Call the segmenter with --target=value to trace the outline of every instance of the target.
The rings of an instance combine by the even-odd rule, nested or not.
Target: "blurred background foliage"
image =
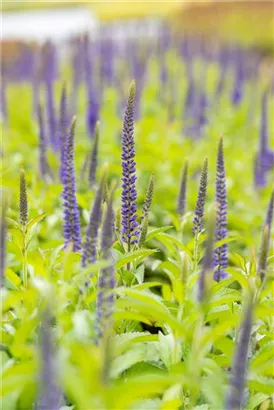
[[[6,1],[2,2],[2,10],[4,11],[68,7],[74,6],[87,7],[102,21],[120,19],[137,18],[151,16],[163,16],[174,20],[174,27],[178,30],[194,31],[201,34],[228,41],[235,42],[246,45],[253,45],[264,49],[273,55],[273,30],[274,24],[273,1],[224,1],[220,0],[206,1],[135,1],[93,1],[85,2],[73,0],[68,1],[35,1],[31,2],[13,1],[14,2]]]

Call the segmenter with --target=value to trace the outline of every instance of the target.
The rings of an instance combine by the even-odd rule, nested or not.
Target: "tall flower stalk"
[[[224,140],[220,139],[218,150],[217,158],[216,177],[216,200],[217,208],[216,227],[215,238],[216,242],[223,240],[227,237],[227,204],[226,181],[223,145],[223,141]],[[227,243],[226,243],[215,249],[213,257],[213,266],[217,268],[215,275],[215,280],[218,281],[222,278],[226,277],[225,269],[227,268],[228,264],[228,247]]]
[[[207,190],[208,168],[208,160],[209,159],[205,158],[201,175],[198,196],[196,204],[196,207],[194,212],[193,225],[192,231],[194,236],[201,232],[203,230],[204,226],[204,210],[206,198]]]
[[[89,166],[89,172],[88,177],[89,187],[91,187],[95,184],[96,180],[96,174],[98,163],[98,153],[99,133],[99,126],[100,124],[98,120],[95,127],[95,133],[93,145],[91,153],[90,161]]]
[[[86,236],[86,240],[83,246],[82,256],[81,263],[83,267],[87,266],[89,264],[95,263],[97,258],[97,244],[99,229],[102,217],[102,207],[103,197],[106,181],[106,176],[104,172],[101,181],[99,187],[98,187],[94,201],[90,215],[89,223],[87,229]]]
[[[28,275],[27,266],[27,233],[28,211],[28,206],[27,189],[27,185],[25,171],[23,167],[21,167],[20,172],[20,185],[19,206],[20,222],[23,235],[22,253],[23,259],[23,282],[24,286],[27,286],[27,279]]]
[[[135,81],[132,81],[130,86],[128,102],[126,107],[123,124],[122,147],[122,195],[121,200],[122,230],[122,239],[127,245],[128,251],[130,251],[132,245],[136,244],[138,241],[138,235],[139,235],[137,219],[137,210],[136,171],[134,137],[134,109],[135,87]]]
[[[185,212],[186,204],[186,197],[187,181],[188,167],[188,163],[186,160],[182,173],[180,188],[178,199],[177,207],[177,211],[180,216],[181,218]]]
[[[254,303],[251,295],[248,295],[249,299],[246,306],[242,323],[240,329],[240,335],[236,348],[234,355],[234,360],[231,372],[230,386],[228,392],[225,403],[225,410],[241,410],[243,405],[244,393],[246,378],[248,358],[248,353],[253,319]]]
[[[40,385],[40,396],[37,403],[36,408],[38,410],[59,410],[61,403],[61,393],[56,380],[56,372],[54,356],[52,342],[51,328],[50,321],[50,316],[48,311],[46,311],[42,320],[41,327],[41,341],[40,345],[41,357]]]
[[[75,131],[76,117],[74,117],[71,124],[69,134],[65,146],[64,160],[62,176],[63,190],[62,196],[63,198],[64,220],[63,229],[64,227],[65,249],[68,245],[72,244],[73,251],[80,251],[81,249],[80,217],[79,212],[76,195],[75,175],[74,162],[74,139]]]
[[[140,248],[145,242],[147,233],[148,225],[148,217],[152,202],[154,191],[155,179],[154,174],[151,174],[148,185],[146,193],[146,196],[144,201],[142,210],[141,223],[139,241],[138,243]]]
[[[21,167],[20,172],[20,194],[19,199],[20,203],[19,207],[20,217],[20,222],[23,228],[24,227],[25,227],[27,223],[28,219],[28,206],[27,189],[26,176],[25,171],[23,167]]]
[[[38,112],[39,134],[39,169],[40,177],[44,180],[49,180],[52,176],[52,174],[47,160],[47,156],[46,149],[47,151],[46,139],[44,123],[44,119],[43,110],[41,105],[39,102],[38,107]]]
[[[68,135],[68,116],[67,99],[67,95],[66,88],[65,84],[63,84],[61,93],[60,106],[59,128],[59,138],[60,160],[60,180],[63,174],[63,168],[65,160],[65,158],[64,160],[66,140]]]
[[[101,270],[98,281],[98,287],[96,307],[95,341],[98,343],[104,333],[105,330],[109,330],[111,326],[111,320],[113,311],[114,299],[114,295],[113,290],[115,286],[115,276],[114,261],[112,260],[111,249],[114,240],[113,217],[113,210],[112,206],[113,198],[113,189],[108,198],[107,207],[102,229],[101,250],[101,255],[103,260],[109,261],[109,266]]]

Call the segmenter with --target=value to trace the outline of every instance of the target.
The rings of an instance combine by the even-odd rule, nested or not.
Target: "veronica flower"
[[[68,122],[67,101],[67,96],[65,84],[63,84],[61,93],[60,106],[59,130],[59,137],[60,159],[60,179],[62,178],[63,172],[63,168],[65,161],[64,154],[65,156],[65,149],[66,141],[68,134]]]
[[[86,239],[85,243],[83,247],[82,256],[82,260],[81,262],[83,267],[87,266],[87,264],[91,264],[96,262],[97,254],[97,244],[99,228],[101,222],[102,214],[102,206],[104,189],[106,183],[105,179],[105,175],[104,173],[100,183],[99,189],[98,187],[91,212],[88,226],[86,234]]]
[[[206,198],[207,188],[208,166],[208,162],[207,157],[204,161],[204,163],[201,175],[198,196],[194,213],[193,226],[192,231],[194,236],[201,232],[203,230],[204,214],[204,210]]]
[[[243,62],[243,58],[240,50],[236,50],[234,56],[234,84],[231,97],[233,105],[237,106],[241,103],[243,96],[244,81]]]
[[[259,151],[257,157],[257,163],[258,171],[263,177],[270,170],[274,167],[274,152],[269,149],[268,122],[268,94],[269,90],[266,90],[263,95],[262,100],[261,124],[260,135],[260,140]],[[266,178],[264,178],[261,185],[264,186],[266,185]],[[260,186],[260,179],[257,179],[258,184],[256,185]],[[256,178],[255,181],[256,183]]]
[[[184,214],[186,206],[186,194],[187,182],[188,166],[188,162],[186,161],[182,172],[182,176],[181,181],[179,194],[178,198],[177,209],[178,214],[182,217],[183,213]]]
[[[32,89],[33,109],[33,113],[35,120],[38,118],[39,112],[39,91],[40,85],[39,62],[40,64],[39,58],[39,54],[38,50],[34,50],[33,58],[32,71],[31,81],[32,83]]]
[[[234,359],[232,368],[231,372],[231,376],[229,390],[226,397],[225,404],[225,410],[238,410],[242,409],[245,384],[246,380],[247,365],[248,357],[249,343],[251,334],[253,317],[253,312],[254,308],[252,298],[250,295],[244,314],[243,321],[240,328],[240,335],[236,348],[234,355]]]
[[[263,234],[261,242],[260,253],[258,265],[257,269],[258,275],[260,275],[262,282],[264,278],[266,273],[267,267],[267,261],[269,250],[271,229],[273,217],[274,197],[274,191],[273,191],[270,199],[268,207],[264,225]]]
[[[122,204],[121,208],[122,222],[122,240],[127,243],[129,251],[131,246],[137,243],[138,239],[138,235],[137,210],[136,171],[134,140],[134,107],[135,85],[134,80],[131,84],[130,88],[128,101],[124,117],[122,141],[122,186]]]
[[[94,137],[95,130],[96,124],[99,118],[100,104],[99,99],[98,92],[94,87],[92,91],[89,92],[88,97],[88,101],[87,105],[88,105],[86,117],[87,125],[88,130],[91,137]]]
[[[267,173],[264,166],[263,167],[262,159],[260,155],[261,154],[257,154],[255,158],[254,165],[254,184],[257,188],[266,186],[267,182]]]
[[[51,178],[52,174],[47,160],[46,149],[47,149],[46,144],[46,140],[44,124],[44,120],[43,111],[41,105],[42,104],[38,104],[38,112],[39,134],[39,168],[40,176],[41,178],[46,180],[50,178]]]
[[[98,290],[97,295],[96,310],[95,341],[98,343],[105,330],[109,330],[111,326],[111,317],[113,312],[114,298],[113,290],[115,286],[115,274],[114,263],[111,257],[111,248],[114,240],[113,217],[112,200],[113,202],[113,190],[108,199],[106,214],[104,220],[102,229],[101,250],[101,255],[103,260],[109,260],[110,262],[109,266],[101,270],[98,281]]]
[[[98,163],[98,152],[99,132],[99,121],[97,121],[95,129],[95,135],[92,149],[91,154],[89,168],[89,172],[88,176],[89,184],[90,187],[94,185],[96,181],[96,174]]]
[[[141,218],[143,219],[148,216],[151,207],[154,191],[155,179],[154,174],[151,174],[148,185],[144,202],[142,210],[142,216]]]
[[[215,209],[213,213],[213,210],[211,213],[207,231],[207,237],[205,249],[205,254],[203,259],[202,268],[199,275],[198,282],[198,299],[201,303],[205,300],[206,294],[206,281],[208,273],[210,272],[212,268],[213,252],[214,241],[215,229]]]
[[[74,162],[74,140],[76,117],[74,117],[71,124],[69,134],[65,145],[65,149],[62,180],[63,188],[62,198],[63,196],[64,222],[64,228],[65,248],[71,243],[73,244],[73,251],[77,251],[81,250],[80,216],[76,197],[75,175]]]
[[[219,143],[218,150],[217,160],[216,181],[216,199],[217,207],[216,230],[215,237],[216,241],[221,241],[227,237],[227,205],[226,182],[223,146],[223,140],[221,139]],[[214,254],[214,266],[218,268],[215,273],[215,280],[219,281],[222,278],[226,277],[225,269],[228,265],[228,257],[227,253],[228,245],[224,244],[215,249]]]
[[[59,387],[57,385],[55,364],[56,362],[54,358],[52,342],[50,320],[49,312],[44,312],[44,316],[41,325],[41,357],[42,361],[41,365],[40,384],[40,396],[37,403],[36,408],[38,410],[59,410],[61,403],[61,395]]]
[[[72,112],[77,113],[78,101],[78,91],[81,80],[82,74],[82,64],[81,64],[83,57],[83,46],[81,41],[80,38],[77,38],[72,41],[72,58],[73,80],[72,94],[71,103],[71,108]]]
[[[44,68],[45,72],[44,73],[44,77],[46,92],[47,107],[48,123],[48,140],[51,144],[53,148],[57,149],[56,132],[56,123],[54,101],[54,89],[55,63],[55,47],[51,42],[47,42],[44,47]]]
[[[0,225],[0,287],[4,287],[4,277],[6,261],[6,233],[7,229],[6,222],[6,202],[2,200],[1,206]]]
[[[0,94],[0,102],[1,106],[0,109],[1,113],[1,117],[2,117],[4,122],[8,121],[7,120],[8,113],[7,112],[7,81],[2,71],[1,73],[1,81]]]
[[[21,167],[20,172],[20,198],[19,196],[20,203],[20,207],[19,205],[20,211],[20,222],[22,226],[26,226],[26,225],[28,221],[28,207],[27,190],[26,177],[25,172],[23,167]]]

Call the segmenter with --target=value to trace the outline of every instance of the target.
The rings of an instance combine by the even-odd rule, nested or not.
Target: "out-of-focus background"
[[[185,29],[208,36],[260,47],[266,50],[266,52],[273,53],[274,7],[273,1],[224,1],[220,0],[206,1],[193,1],[189,0],[173,1],[150,1],[146,2],[134,1],[125,2],[107,1],[94,1],[84,2],[72,0],[68,1],[2,1],[2,41],[13,39],[43,40],[48,39],[61,40],[66,37],[86,31],[95,32],[99,22],[106,21],[131,19],[152,19],[150,23],[153,31],[155,20],[166,18],[171,19],[175,29],[180,30]]]

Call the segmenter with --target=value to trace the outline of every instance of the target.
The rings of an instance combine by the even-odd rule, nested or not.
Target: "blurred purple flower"
[[[221,137],[218,148],[217,162],[216,175],[216,198],[217,208],[216,227],[215,238],[217,242],[223,240],[227,237],[227,205],[226,182],[223,146],[223,141]],[[228,247],[227,243],[226,243],[215,249],[213,259],[213,266],[218,268],[217,269],[214,276],[214,280],[218,281],[222,278],[226,277],[225,269],[228,265],[228,257],[227,253]]]
[[[246,305],[244,314],[243,321],[240,328],[240,334],[239,339],[236,345],[231,373],[230,384],[228,392],[226,397],[225,404],[225,410],[235,410],[242,409],[244,396],[244,391],[246,380],[247,367],[248,361],[248,357],[249,345],[252,327],[254,306],[253,305],[252,296],[248,295],[249,299]]]
[[[96,175],[98,163],[98,153],[99,133],[99,121],[97,121],[95,128],[95,134],[89,164],[89,172],[88,177],[89,187],[91,187],[95,184],[96,180]]]
[[[136,171],[134,140],[134,107],[135,87],[135,83],[133,80],[130,87],[128,101],[124,117],[122,141],[122,187],[122,203],[121,207],[122,223],[122,240],[127,243],[129,252],[131,246],[137,243],[139,234],[138,230],[137,215],[137,210]]]
[[[39,134],[39,170],[40,176],[44,181],[48,180],[52,178],[52,173],[49,165],[47,159],[47,155],[46,151],[47,149],[45,132],[44,123],[44,118],[43,111],[42,107],[40,103],[38,103],[38,111],[37,116],[38,114]]]
[[[114,263],[111,256],[111,248],[114,240],[113,219],[113,215],[114,215],[112,206],[113,196],[113,192],[112,190],[107,205],[107,209],[103,224],[102,230],[101,251],[102,259],[106,261],[109,260],[109,266],[101,270],[98,281],[98,287],[96,307],[95,341],[97,344],[106,330],[109,331],[111,326],[111,321],[114,305],[114,295],[113,290],[115,286],[115,272]]]
[[[202,231],[204,227],[203,228],[204,220],[204,210],[206,198],[207,188],[208,163],[207,157],[204,162],[204,163],[201,175],[198,196],[196,204],[196,207],[194,212],[193,227],[192,229],[193,235],[196,235]]]
[[[185,211],[186,205],[186,197],[187,181],[188,167],[188,163],[186,160],[182,173],[180,188],[179,194],[178,198],[177,209],[178,214],[182,217]]]
[[[90,215],[89,223],[87,229],[86,236],[86,240],[83,247],[81,263],[83,267],[96,262],[97,254],[97,244],[99,228],[101,222],[102,216],[102,208],[103,196],[105,188],[105,175],[103,175],[99,186],[97,190]]]
[[[64,218],[64,222],[63,229],[64,227],[65,249],[71,242],[73,246],[73,251],[80,251],[81,249],[80,217],[79,212],[76,195],[75,177],[74,160],[74,140],[76,117],[74,117],[71,124],[69,134],[65,146],[64,160],[62,177],[63,191],[62,195],[63,199]]]
[[[59,388],[57,384],[56,369],[56,361],[54,357],[53,349],[51,323],[50,325],[51,320],[49,312],[45,310],[41,325],[41,358],[40,387],[39,398],[36,406],[36,410],[59,410],[61,404],[62,396]]]

